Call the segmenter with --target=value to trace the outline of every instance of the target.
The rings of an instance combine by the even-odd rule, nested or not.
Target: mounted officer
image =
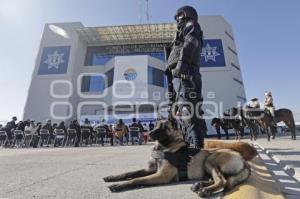
[[[258,99],[259,98],[254,98],[252,99],[251,99],[250,103],[250,107],[256,109],[260,109],[260,103]]]
[[[274,120],[275,114],[275,107],[273,101],[272,93],[270,92],[265,92],[264,107],[267,112],[272,116],[273,124],[275,127],[276,125],[276,124]]]
[[[177,114],[176,119],[187,136],[192,139],[196,148],[203,148],[204,136],[207,131],[206,123],[202,118],[203,112],[201,108],[203,100],[202,95],[202,81],[199,66],[200,55],[203,44],[203,33],[199,24],[197,11],[193,7],[187,6],[183,6],[176,11],[175,18],[177,25],[177,30],[175,38],[170,47],[165,49],[167,62],[166,74],[168,79],[168,87],[170,104],[169,105],[170,111],[169,118],[174,119]]]

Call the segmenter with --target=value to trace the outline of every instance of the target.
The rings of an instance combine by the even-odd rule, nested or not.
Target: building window
[[[110,55],[103,55],[93,54],[92,57],[92,65],[104,65],[114,57]]]
[[[237,79],[238,78],[233,78],[234,82],[235,81],[241,85],[243,85],[243,82],[242,81]]]
[[[234,54],[237,55],[237,52],[230,47],[227,48]]]
[[[164,62],[165,62],[165,56],[164,52],[152,52],[148,53],[148,55],[158,59]]]
[[[81,88],[81,92],[103,92],[105,88],[105,80],[103,76],[99,75],[92,75],[94,76],[86,75],[88,76],[83,76],[82,81]]]
[[[158,59],[164,62],[165,62],[164,49],[164,47],[168,45],[168,43],[152,43],[150,44],[130,44],[124,45],[102,46],[93,46],[87,47],[87,50],[85,60],[85,66],[106,65],[110,60],[116,56],[142,55],[148,55]]]
[[[226,31],[225,32],[225,33],[230,39],[234,41],[234,37]]]
[[[232,66],[238,70],[240,71],[240,67],[239,67],[235,64],[231,62],[231,66]]]
[[[88,92],[89,91],[90,83],[90,76],[84,76],[82,77],[81,88],[81,92]]]
[[[162,70],[149,66],[148,67],[148,84],[157,86],[161,87],[165,87],[165,79],[164,72]]]
[[[105,74],[107,78],[107,87],[111,87],[113,84],[114,72],[114,68],[111,69],[105,73]]]
[[[146,55],[151,56],[164,62],[165,62],[165,57],[164,52],[139,52],[135,53],[127,53],[111,55],[104,55],[98,54],[96,53],[91,55],[91,60],[88,60],[87,65],[93,65],[91,66],[102,65],[106,65],[110,60],[116,56],[121,56],[138,55]]]

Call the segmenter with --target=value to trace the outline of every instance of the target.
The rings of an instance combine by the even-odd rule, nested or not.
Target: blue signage
[[[70,46],[60,46],[56,47],[45,47],[43,50],[41,59],[38,72],[38,75],[60,74],[64,74],[67,73],[68,64],[70,52]]]
[[[218,67],[222,66],[222,67],[226,66],[224,53],[223,49],[222,40],[220,39],[205,39],[207,40],[203,40],[203,45],[201,53],[200,66],[203,67]]]
[[[137,77],[138,74],[137,74],[136,70],[132,69],[134,68],[130,68],[126,70],[123,75],[124,75],[124,78],[128,81],[134,81]]]

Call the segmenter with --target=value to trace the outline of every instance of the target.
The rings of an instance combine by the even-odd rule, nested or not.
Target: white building
[[[84,27],[80,22],[68,23],[46,24],[37,57],[24,113],[24,119],[31,118],[42,122],[49,118],[55,121],[64,120],[81,119],[87,117],[93,120],[101,120],[105,118],[108,122],[113,122],[119,116],[126,119],[136,117],[140,119],[149,120],[158,116],[161,108],[166,100],[166,86],[163,72],[165,67],[163,47],[170,43],[176,30],[176,25],[172,23],[160,24],[133,25],[102,27]],[[201,72],[203,79],[203,95],[205,103],[204,110],[207,116],[215,117],[226,109],[246,101],[241,69],[238,59],[236,47],[231,26],[220,16],[203,16],[198,19],[204,32],[204,44],[201,56]],[[135,111],[139,115],[132,115]],[[211,121],[207,120],[208,126]]]

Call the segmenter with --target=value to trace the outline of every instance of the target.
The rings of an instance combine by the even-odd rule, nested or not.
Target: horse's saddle
[[[247,111],[247,115],[250,117],[260,117],[265,111],[260,109],[256,109],[249,107],[248,107]]]

